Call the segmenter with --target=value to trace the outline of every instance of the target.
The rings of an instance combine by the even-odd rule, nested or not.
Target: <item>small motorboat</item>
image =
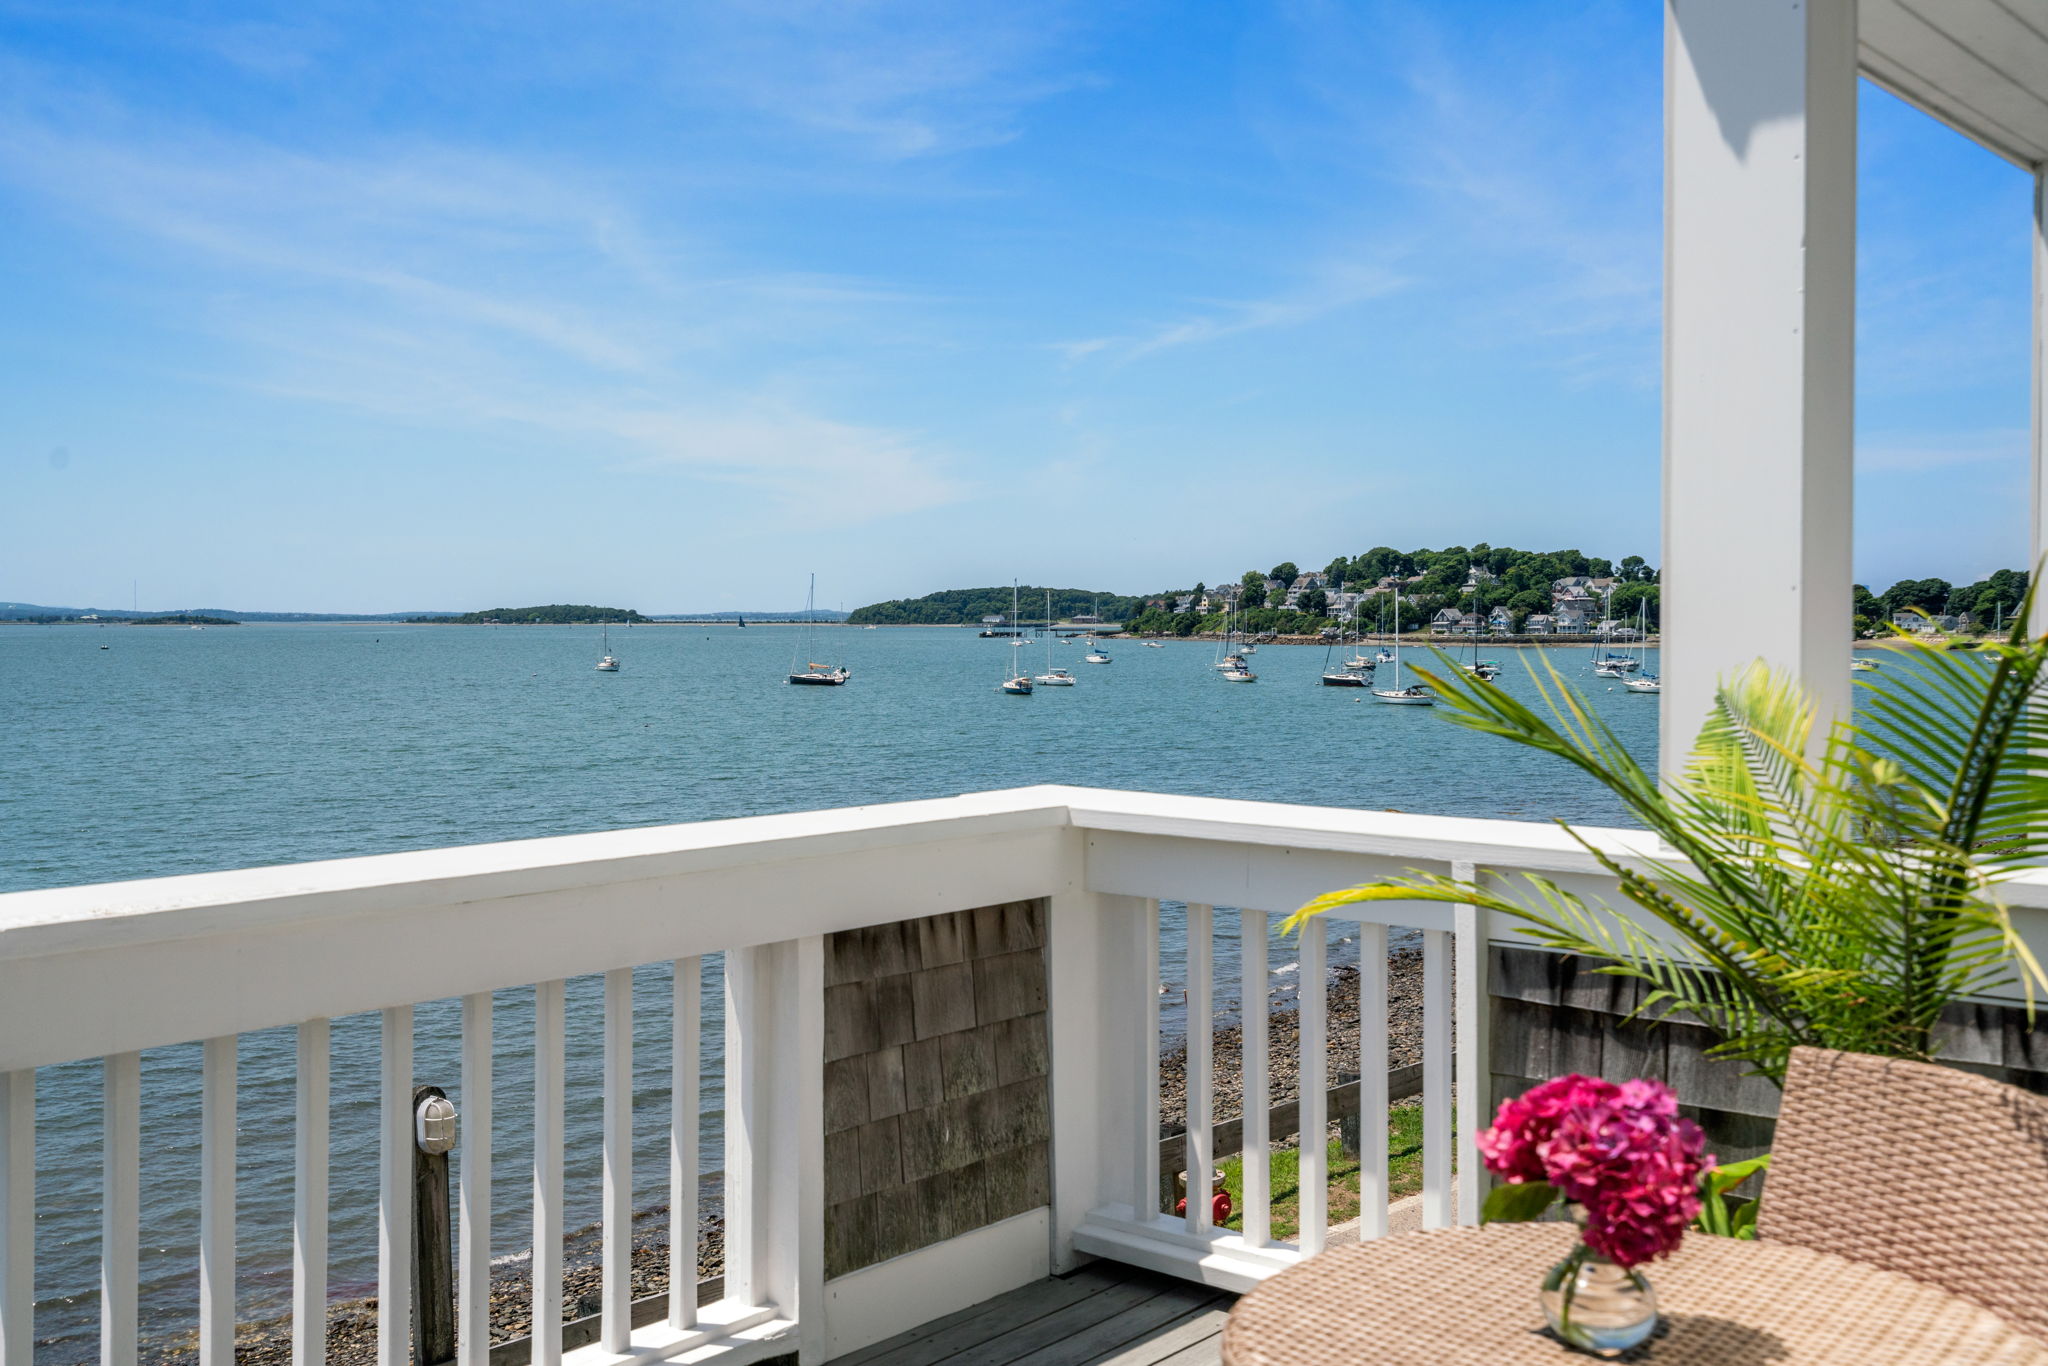
[[[1085,661],[1094,664],[1108,664],[1112,662],[1112,657],[1098,647],[1085,656]]]
[[[1877,671],[1880,666],[1877,661],[1862,657],[1853,657],[1850,666],[1852,671],[1859,672]]]

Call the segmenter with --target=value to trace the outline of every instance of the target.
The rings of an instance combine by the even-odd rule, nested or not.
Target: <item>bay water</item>
[[[1436,709],[1377,706],[1361,689],[1320,687],[1323,647],[1266,645],[1253,657],[1259,683],[1233,686],[1216,677],[1212,642],[1114,643],[1112,664],[1087,665],[1081,643],[1022,646],[944,628],[819,628],[811,648],[794,625],[612,627],[621,673],[598,674],[599,628],[345,624],[215,627],[0,627],[0,892],[669,823],[906,800],[1048,782],[1344,807],[1616,825],[1624,818],[1610,796],[1568,766],[1450,725]],[[95,1059],[38,1072],[37,1360],[83,1362],[96,1355],[101,1068]],[[196,1300],[199,1047],[154,1048],[143,1055],[143,1328],[153,1344],[190,1332]],[[289,1296],[294,1033],[281,1028],[240,1040],[238,1310],[246,1320],[284,1312]],[[368,1014],[334,1022],[331,1273],[336,1298],[370,1293],[374,1285],[378,1018]],[[497,993],[493,1255],[521,1257],[530,1231],[531,990]],[[570,981],[565,1196],[570,1227],[598,1216],[601,981]],[[643,1207],[665,1201],[669,965],[636,969],[635,1193]],[[1566,647],[1549,653],[1644,761],[1654,759],[1658,703],[1590,675],[1590,650]],[[722,965],[706,959],[701,1141],[707,1173],[722,1161]],[[415,1075],[460,1097],[458,1002],[417,1008]],[[1080,683],[1018,699],[995,691],[1014,661],[1042,673],[1048,653]],[[1162,907],[1163,1021],[1179,1033],[1180,918]],[[843,688],[787,687],[783,676],[798,655],[847,663],[854,680]],[[1502,688],[1532,701],[1534,652],[1502,649]],[[1217,916],[1218,985],[1236,981],[1236,917]],[[1269,998],[1293,993],[1294,946],[1274,936]],[[1332,936],[1333,964],[1350,956],[1341,927]]]

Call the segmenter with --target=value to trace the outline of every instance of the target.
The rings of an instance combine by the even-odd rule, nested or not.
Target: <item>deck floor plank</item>
[[[835,1359],[830,1366],[932,1366],[971,1347],[997,1339],[1036,1320],[1124,1283],[1129,1278],[1125,1268],[1098,1262],[1064,1277],[1048,1278],[912,1329],[885,1341]]]
[[[835,1360],[831,1366],[1168,1366],[1220,1366],[1220,1333],[1234,1295],[1137,1268],[1099,1261],[1068,1276],[1039,1281]]]

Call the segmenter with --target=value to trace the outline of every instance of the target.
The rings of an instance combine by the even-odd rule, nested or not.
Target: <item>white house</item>
[[[1524,622],[1523,634],[1542,636],[1549,636],[1557,633],[1557,620],[1549,614],[1532,613]]]

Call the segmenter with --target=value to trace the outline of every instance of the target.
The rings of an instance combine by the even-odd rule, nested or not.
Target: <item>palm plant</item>
[[[1813,705],[1796,683],[1757,665],[1721,689],[1682,774],[1661,786],[1548,661],[1530,672],[1555,721],[1545,719],[1501,689],[1450,667],[1425,675],[1455,722],[1560,757],[1601,783],[1668,848],[1670,856],[1624,861],[1570,832],[1614,879],[1629,910],[1586,900],[1537,875],[1466,883],[1425,871],[1324,895],[1294,914],[1288,927],[1344,906],[1388,899],[1476,904],[1520,921],[1540,944],[1606,961],[1599,971],[1645,982],[1640,1014],[1652,1020],[1685,1013],[1720,1036],[1712,1050],[1780,1083],[1789,1049],[1800,1044],[1927,1060],[1944,1006],[2018,977],[2031,1007],[2041,970],[1998,898],[1999,884],[2048,855],[2048,636],[2028,637],[2022,609],[2009,636],[1969,652],[1904,641],[1900,667],[1860,677],[1861,712],[1816,735]]]

